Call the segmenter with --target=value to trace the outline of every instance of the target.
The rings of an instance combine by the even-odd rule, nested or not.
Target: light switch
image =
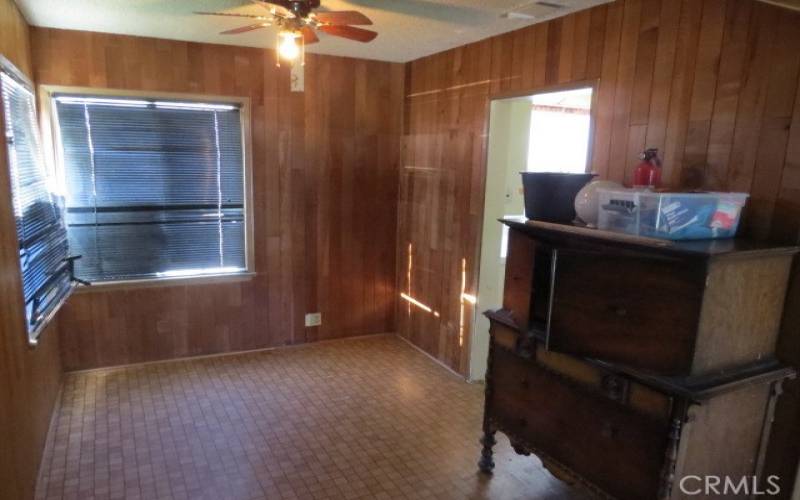
[[[321,313],[309,313],[305,315],[305,327],[311,327],[320,326],[322,321],[322,317]]]

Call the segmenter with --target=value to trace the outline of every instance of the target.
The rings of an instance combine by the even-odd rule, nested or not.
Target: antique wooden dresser
[[[493,470],[492,450],[496,430],[506,434],[519,454],[535,453],[553,473],[602,497],[625,499],[699,498],[680,491],[682,477],[727,476],[759,482],[773,411],[783,381],[796,373],[775,360],[774,353],[791,263],[798,248],[776,248],[738,240],[671,242],[645,239],[553,224],[508,219],[509,243],[502,310],[486,312],[491,324],[484,421],[483,448],[479,466],[485,473]],[[684,483],[688,492],[697,491],[698,482]]]

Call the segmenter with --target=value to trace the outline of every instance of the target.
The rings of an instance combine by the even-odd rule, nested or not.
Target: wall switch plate
[[[305,327],[311,327],[320,326],[322,321],[322,317],[321,313],[309,313],[305,315]]]
[[[290,81],[290,87],[292,92],[304,92],[304,64],[294,63],[296,64],[291,64]]]

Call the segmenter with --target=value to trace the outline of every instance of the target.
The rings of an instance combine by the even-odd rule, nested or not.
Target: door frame
[[[496,101],[518,98],[529,97],[540,94],[591,88],[592,92],[590,111],[589,144],[587,149],[586,172],[590,171],[594,149],[600,79],[598,78],[526,88],[520,90],[493,92],[488,93],[484,116],[484,136],[483,169],[484,187],[483,202],[476,246],[476,269],[475,286],[477,301],[470,319],[468,344],[469,352],[467,367],[467,379],[472,382],[483,380],[485,370],[486,360],[477,358],[485,353],[487,349],[480,349],[476,351],[476,347],[488,342],[488,332],[478,332],[477,326],[482,309],[487,309],[486,305],[481,304],[480,296],[483,249],[484,220],[486,209],[487,183],[489,164],[489,142],[491,135],[491,116],[492,104]]]

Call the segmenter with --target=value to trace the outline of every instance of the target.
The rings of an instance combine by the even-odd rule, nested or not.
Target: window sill
[[[256,272],[244,272],[240,273],[230,274],[206,275],[189,277],[157,278],[150,278],[137,280],[133,280],[98,282],[94,283],[90,286],[80,286],[74,291],[79,294],[88,293],[98,293],[107,291],[146,288],[180,286],[217,284],[243,282],[250,281],[256,276]]]

